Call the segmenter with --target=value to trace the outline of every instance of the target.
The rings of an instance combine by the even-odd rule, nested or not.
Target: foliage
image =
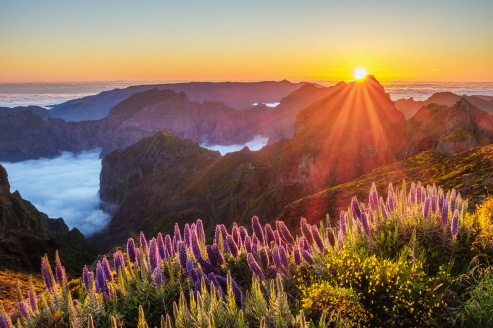
[[[20,288],[18,294],[19,324],[25,327],[237,327],[315,327],[384,326],[388,327],[433,326],[454,322],[468,326],[470,322],[488,322],[492,281],[491,270],[488,264],[491,260],[493,200],[489,200],[474,213],[466,213],[467,204],[455,190],[445,191],[438,187],[404,183],[398,190],[389,185],[386,199],[379,197],[376,186],[372,185],[367,202],[360,202],[355,196],[346,212],[342,210],[337,227],[321,221],[319,226],[309,225],[305,219],[300,220],[301,235],[293,237],[287,226],[280,221],[262,226],[255,216],[251,228],[236,224],[228,231],[224,225],[217,225],[214,237],[208,245],[202,221],[184,225],[183,230],[176,224],[172,234],[158,236],[149,240],[141,233],[138,244],[130,237],[125,252],[119,250],[98,262],[94,272],[85,267],[80,279],[67,281],[64,268],[58,256],[53,271],[47,257],[42,258],[42,274],[46,287],[46,292],[36,294],[31,286],[26,300]],[[467,279],[471,266],[480,264],[488,269],[477,279]],[[451,304],[449,295],[456,292],[458,304]]]

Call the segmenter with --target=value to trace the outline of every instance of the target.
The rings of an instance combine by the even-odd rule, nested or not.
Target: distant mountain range
[[[122,243],[130,236],[141,231],[152,233],[171,230],[175,222],[184,223],[203,218],[207,234],[218,223],[247,222],[254,214],[269,222],[281,217],[288,222],[302,211],[313,223],[329,212],[333,214],[344,195],[350,195],[382,168],[390,173],[384,179],[398,183],[402,177],[419,176],[422,181],[439,181],[441,172],[436,169],[438,162],[423,164],[423,172],[409,174],[408,165],[421,161],[423,152],[431,152],[433,158],[442,162],[460,155],[462,159],[449,163],[466,163],[469,157],[464,153],[475,147],[488,147],[493,141],[493,117],[489,111],[491,99],[479,96],[461,97],[448,93],[438,93],[421,103],[411,100],[393,102],[377,80],[370,75],[364,82],[339,83],[331,87],[302,84],[281,99],[280,104],[274,108],[263,105],[252,106],[254,96],[248,97],[249,108],[239,110],[217,101],[194,101],[185,92],[153,88],[130,95],[112,107],[104,118],[90,121],[68,122],[48,115],[37,107],[9,109],[0,114],[0,160],[11,161],[58,156],[62,150],[77,151],[102,148],[103,165],[100,181],[100,195],[103,201],[118,205],[103,243],[106,248]],[[199,147],[199,143],[224,144],[243,144],[257,135],[268,137],[270,144],[256,153],[246,149],[225,155]],[[80,111],[93,111],[95,99],[87,101],[77,100]],[[467,196],[468,181],[462,185],[456,181]],[[401,112],[403,104],[409,105],[406,111],[409,119]],[[441,166],[441,170],[452,171],[457,168]],[[110,93],[97,95],[108,101]],[[216,95],[224,95],[226,91],[217,89]],[[225,90],[231,91],[231,84],[224,84]]]
[[[222,102],[227,106],[236,109],[242,109],[251,107],[255,103],[269,103],[278,102],[279,100],[295,90],[306,84],[305,82],[295,83],[284,80],[277,82],[272,81],[254,82],[194,82],[167,84],[131,86],[124,89],[117,89],[109,91],[105,91],[93,96],[89,96],[78,99],[71,100],[61,104],[53,106],[51,110],[52,115],[63,119],[66,121],[77,121],[98,120],[107,116],[111,108],[132,95],[138,93],[151,90],[155,88],[159,90],[171,90],[177,93],[184,92],[190,100],[201,103],[207,101]]]

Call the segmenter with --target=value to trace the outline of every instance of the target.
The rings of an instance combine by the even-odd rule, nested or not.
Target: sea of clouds
[[[260,135],[257,135],[250,141],[244,144],[236,144],[224,146],[225,145],[216,145],[200,144],[200,146],[211,150],[219,151],[223,156],[227,153],[238,151],[244,148],[246,145],[250,150],[255,151],[259,150],[265,146],[268,142],[268,138],[264,137]]]
[[[62,217],[70,228],[76,227],[87,237],[106,228],[110,219],[110,215],[100,209],[100,199],[98,194],[99,186],[99,177],[101,169],[101,161],[99,157],[100,150],[94,150],[75,154],[63,151],[62,156],[52,159],[31,160],[14,163],[1,163],[7,171],[12,192],[18,190],[23,198],[34,204],[38,210],[42,211],[52,218]]]

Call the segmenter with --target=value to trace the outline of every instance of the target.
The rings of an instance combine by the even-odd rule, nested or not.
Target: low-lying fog
[[[52,218],[62,217],[70,228],[77,227],[85,236],[89,236],[96,232],[103,230],[109,223],[110,215],[99,209],[100,199],[98,194],[99,186],[99,177],[101,169],[101,161],[99,157],[100,150],[85,151],[77,155],[64,151],[60,157],[53,159],[30,160],[16,163],[1,163],[7,170],[12,192],[18,190],[23,198],[33,203],[38,209]]]
[[[225,155],[226,153],[238,151],[242,149],[246,146],[253,151],[259,150],[263,147],[268,144],[268,138],[264,137],[260,135],[256,135],[254,139],[244,144],[240,145],[235,144],[226,146],[222,145],[216,145],[200,144],[200,146],[211,150],[220,151],[221,155]]]

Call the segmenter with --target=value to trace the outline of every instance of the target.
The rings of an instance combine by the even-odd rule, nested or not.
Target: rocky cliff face
[[[200,217],[206,222],[206,229],[213,229],[214,222],[230,222],[250,216],[252,211],[268,212],[274,218],[275,204],[261,200],[272,191],[275,172],[275,162],[282,149],[283,142],[269,146],[258,152],[252,152],[247,149],[221,157],[219,153],[201,148],[196,142],[185,140],[163,133],[159,133],[150,138],[146,138],[131,146],[114,151],[104,158],[101,176],[101,197],[106,200],[119,203],[120,207],[109,225],[106,244],[110,247],[115,244],[124,242],[128,236],[137,233],[141,230],[148,232],[172,228],[175,222],[185,223]]]
[[[346,85],[336,92],[311,105],[304,109],[298,114],[293,138],[287,143],[281,161],[281,184],[288,194],[292,190],[303,190],[300,195],[313,193],[327,186],[343,183],[369,172],[376,167],[394,162],[403,157],[401,150],[406,141],[406,122],[403,114],[395,108],[389,96],[375,78],[371,76],[363,82],[354,82]]]
[[[412,98],[403,99],[399,99],[395,101],[395,107],[399,110],[403,112],[406,118],[410,118],[414,116],[421,107],[426,106],[432,104],[437,104],[441,105],[452,106],[458,101],[462,98],[466,99],[468,101],[472,104],[481,109],[493,115],[493,100],[487,97],[481,96],[462,96],[449,92],[437,92],[424,101],[417,101]]]
[[[18,192],[11,193],[6,170],[0,164],[0,269],[6,269],[21,270],[31,272],[39,272],[40,264],[40,258],[46,253],[53,258],[56,250],[60,249],[60,254],[69,273],[78,272],[86,261],[92,261],[99,251],[96,245],[87,241],[81,233],[75,228],[70,231],[62,219],[51,219],[45,214],[39,211],[29,202],[23,199]]]
[[[487,145],[493,143],[493,116],[479,109],[463,97],[451,107],[432,104],[421,108],[413,117],[409,122],[409,153],[414,154],[420,151],[436,148],[442,153],[446,155],[451,155],[473,147]]]

